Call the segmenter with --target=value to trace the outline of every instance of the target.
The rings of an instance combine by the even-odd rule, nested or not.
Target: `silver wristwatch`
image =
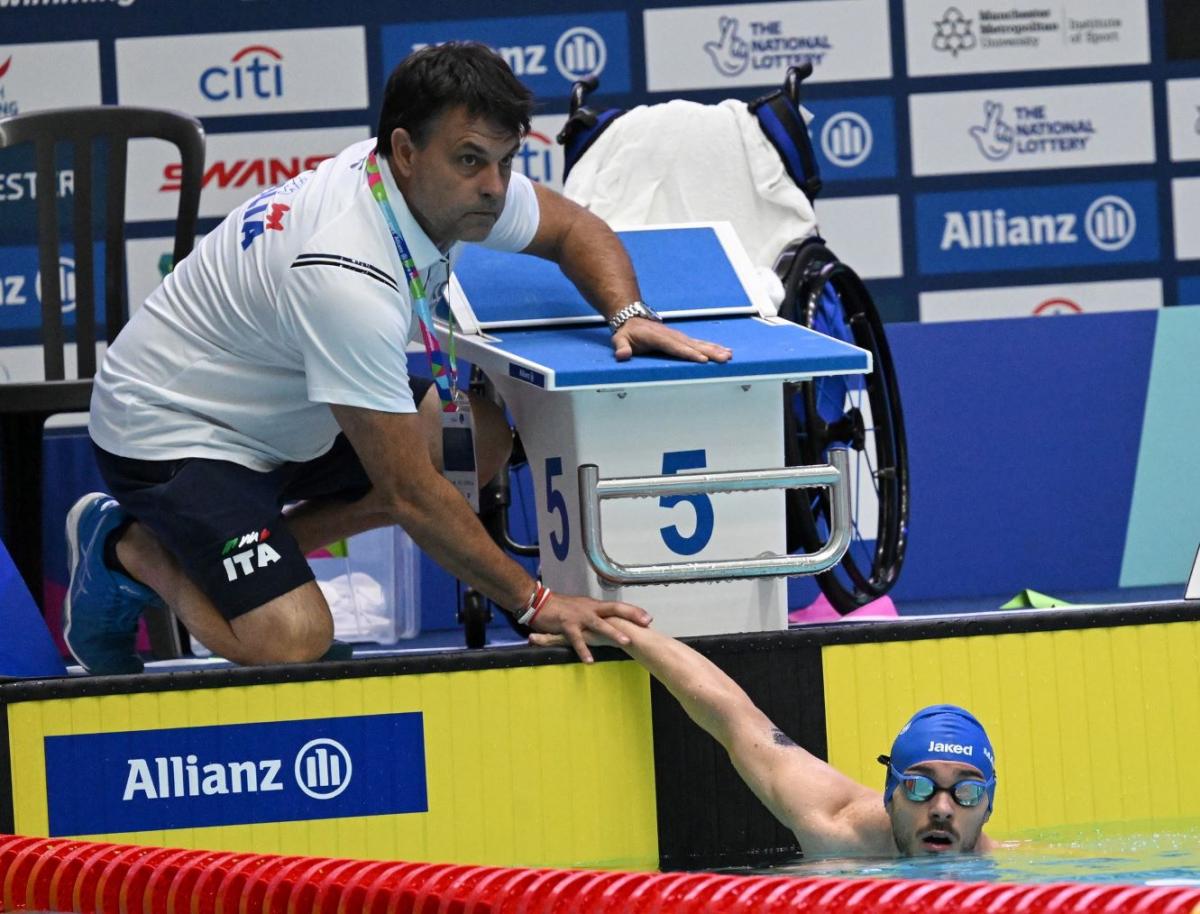
[[[616,333],[630,318],[639,317],[662,323],[662,319],[659,315],[642,301],[634,301],[621,309],[607,321],[612,332]]]

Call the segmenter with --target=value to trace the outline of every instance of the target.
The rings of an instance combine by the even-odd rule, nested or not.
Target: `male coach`
[[[95,492],[76,503],[66,522],[72,579],[64,609],[65,639],[77,660],[92,673],[133,673],[143,668],[133,646],[138,617],[147,603],[164,601],[200,641],[220,655],[242,664],[308,661],[338,654],[329,610],[304,557],[312,548],[369,529],[398,523],[451,573],[478,589],[536,631],[561,633],[588,662],[585,631],[623,641],[607,620],[616,616],[644,626],[650,617],[634,605],[548,592],[494,545],[457,489],[440,474],[442,415],[463,406],[446,382],[445,358],[429,331],[427,289],[443,287],[463,241],[550,258],[610,322],[616,359],[651,350],[699,362],[728,360],[730,350],[668,329],[642,301],[631,264],[618,239],[599,218],[510,169],[532,112],[532,97],[498,56],[482,44],[454,42],[413,53],[393,71],[386,86],[376,139],[353,145],[315,169],[258,195],[234,212],[150,295],[108,351],[95,381],[89,429],[111,497]],[[499,410],[473,402],[482,482],[504,461],[511,440]],[[409,379],[405,345],[419,328],[440,384]]]

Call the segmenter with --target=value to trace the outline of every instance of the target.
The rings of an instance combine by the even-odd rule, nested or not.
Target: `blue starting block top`
[[[801,379],[824,375],[868,373],[872,368],[869,352],[771,315],[770,306],[752,275],[753,268],[729,225],[650,227],[618,232],[634,264],[643,296],[671,325],[692,337],[725,345],[735,352],[729,363],[697,363],[662,356],[638,355],[624,363],[615,361],[609,329],[554,263],[523,255],[503,253],[470,246],[455,266],[450,302],[463,333],[458,339],[459,350],[493,377],[506,376],[545,390],[619,388],[637,385]]]
[[[617,233],[631,258],[644,299],[663,317],[710,316],[759,313],[759,305],[748,292],[744,280],[753,267],[739,245],[727,243],[732,231],[728,226],[698,225],[624,230]],[[590,306],[554,263],[532,257],[469,245],[453,268],[460,296],[454,311],[461,316],[464,304],[480,329],[555,324],[603,323],[603,318]],[[460,320],[468,328],[471,320]]]
[[[726,345],[734,351],[733,359],[725,363],[698,363],[654,355],[638,355],[626,362],[615,361],[608,327],[562,327],[533,330],[497,331],[485,337],[460,337],[463,355],[490,372],[498,372],[542,389],[591,389],[667,383],[781,379],[799,379],[823,375],[870,372],[872,356],[866,351],[781,319],[729,318],[672,321],[672,326],[696,338]]]

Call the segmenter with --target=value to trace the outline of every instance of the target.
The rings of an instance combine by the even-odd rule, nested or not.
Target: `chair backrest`
[[[800,85],[813,71],[812,63],[788,68],[782,88],[762,96],[749,103],[748,108],[754,114],[764,135],[778,153],[787,173],[812,203],[819,194],[823,185],[809,130],[800,103]],[[586,97],[599,86],[598,77],[591,76],[573,83],[568,120],[557,136],[557,142],[564,147],[563,181],[566,182],[575,164],[625,110],[614,108],[601,111],[585,106]]]
[[[174,264],[187,255],[194,244],[204,161],[204,129],[196,118],[176,111],[118,106],[96,106],[35,111],[0,120],[0,149],[31,143],[34,151],[43,364],[46,381],[65,379],[65,345],[59,265],[60,228],[58,222],[56,151],[59,144],[71,144],[74,175],[70,234],[75,248],[75,340],[77,348],[77,377],[89,378],[95,374],[96,326],[96,297],[93,246],[93,189],[97,180],[94,151],[99,144],[106,144],[104,240],[104,270],[105,340],[112,343],[128,316],[125,287],[125,210],[128,140],[151,137],[174,143],[181,155],[180,195],[174,234]]]

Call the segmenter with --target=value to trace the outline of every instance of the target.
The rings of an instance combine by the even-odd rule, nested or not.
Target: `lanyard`
[[[443,412],[457,412],[457,373],[453,327],[453,314],[449,315],[449,353],[443,352],[433,331],[433,320],[423,280],[418,272],[397,220],[389,202],[375,152],[371,152],[366,161],[365,169],[368,186],[374,199],[378,203],[387,224],[405,273],[414,310],[419,323],[433,378],[441,400]]]

